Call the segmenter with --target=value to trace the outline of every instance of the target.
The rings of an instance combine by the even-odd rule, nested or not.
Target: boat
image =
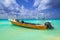
[[[24,23],[16,21],[17,20],[10,19],[10,22],[15,25],[22,27],[24,27],[36,29],[44,30],[48,27],[47,26],[43,25],[34,24],[28,23]]]

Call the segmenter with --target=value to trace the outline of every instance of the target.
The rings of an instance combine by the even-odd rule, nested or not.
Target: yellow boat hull
[[[28,24],[15,21],[9,21],[13,24],[19,26],[26,27],[30,28],[39,29],[43,30],[47,28],[48,27],[44,25],[40,25]]]

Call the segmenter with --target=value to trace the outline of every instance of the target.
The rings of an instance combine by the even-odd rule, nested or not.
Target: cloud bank
[[[52,7],[54,7],[59,6],[57,4],[59,3],[54,1],[53,2],[50,0],[35,0],[34,3],[33,7],[37,7],[33,10],[31,8],[31,10],[24,7],[24,5],[20,6],[16,1],[17,0],[0,0],[0,19],[4,19],[13,18],[17,19],[15,18],[22,19],[30,19],[28,18],[32,19],[36,19],[46,17],[50,15],[48,14],[43,13],[45,12],[40,12],[47,9],[48,9]],[[25,0],[27,2],[30,0]],[[60,1],[59,2],[60,4]],[[52,3],[54,4],[51,4]],[[1,16],[2,15],[4,16]]]

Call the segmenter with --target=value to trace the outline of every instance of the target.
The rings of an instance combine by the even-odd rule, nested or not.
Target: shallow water
[[[60,40],[60,20],[47,20],[45,21],[50,21],[52,25],[54,28],[53,30],[42,30],[32,29],[20,27],[13,25],[7,20],[0,20],[0,40]],[[34,23],[39,23],[43,24],[43,21],[37,20],[24,20],[25,22]]]

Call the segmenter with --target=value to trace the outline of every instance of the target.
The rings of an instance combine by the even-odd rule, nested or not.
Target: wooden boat
[[[18,22],[14,20],[11,20],[10,18],[10,22],[15,25],[25,27],[37,29],[39,29],[43,30],[47,28],[47,26],[43,25],[34,24],[26,23]]]

